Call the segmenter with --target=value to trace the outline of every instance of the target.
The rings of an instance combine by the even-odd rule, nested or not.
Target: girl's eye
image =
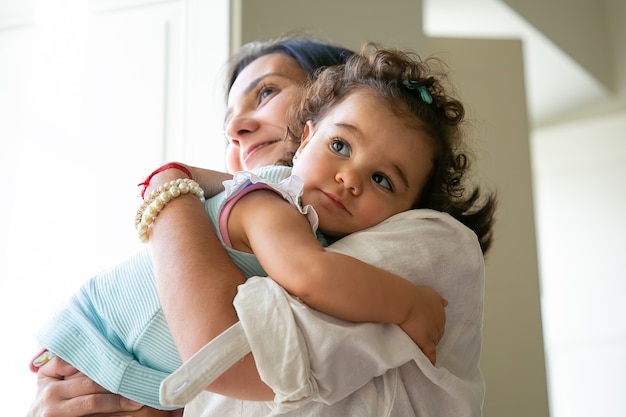
[[[332,141],[330,146],[333,151],[340,154],[344,156],[350,156],[350,146],[342,140],[336,139]]]
[[[391,183],[384,175],[380,174],[373,174],[372,177],[373,181],[381,186],[386,189],[393,191],[393,188]]]

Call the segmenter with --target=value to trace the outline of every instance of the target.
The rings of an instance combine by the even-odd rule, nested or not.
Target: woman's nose
[[[246,139],[247,136],[252,133],[259,129],[260,125],[258,121],[252,118],[246,117],[232,117],[228,122],[225,129],[225,133],[227,138],[230,142],[240,142]]]

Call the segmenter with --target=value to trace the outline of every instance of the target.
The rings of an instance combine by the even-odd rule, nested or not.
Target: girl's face
[[[418,199],[426,183],[433,165],[434,149],[431,139],[418,129],[408,127],[406,121],[397,116],[379,99],[364,91],[356,91],[332,107],[316,125],[309,121],[304,131],[301,145],[294,159],[293,174],[298,176],[305,182],[302,204],[311,204],[318,213],[320,230],[330,236],[339,237],[373,226],[393,215],[410,209]]]
[[[290,109],[298,105],[302,95],[307,76],[305,72],[294,59],[284,54],[276,53],[260,57],[248,65],[237,77],[228,95],[225,124],[225,133],[228,140],[227,155],[227,168],[229,172],[254,169],[273,164],[295,150],[296,146],[285,139],[286,135],[287,115]]]

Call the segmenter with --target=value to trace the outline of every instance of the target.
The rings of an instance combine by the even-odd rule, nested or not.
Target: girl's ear
[[[306,146],[312,137],[313,136],[314,126],[313,121],[309,120],[310,121],[307,121],[303,129],[302,135],[300,139],[300,144],[296,152],[295,156],[297,156]]]

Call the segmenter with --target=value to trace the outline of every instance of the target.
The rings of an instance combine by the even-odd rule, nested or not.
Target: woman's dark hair
[[[305,123],[310,120],[316,123],[338,102],[354,91],[365,91],[388,103],[392,111],[412,128],[427,135],[435,146],[432,169],[426,186],[412,208],[427,208],[447,213],[451,215],[476,233],[483,253],[491,247],[496,198],[493,192],[482,198],[480,188],[467,179],[471,161],[463,146],[463,132],[461,128],[465,113],[462,103],[449,94],[444,85],[445,71],[440,69],[442,62],[434,57],[423,61],[415,52],[392,49],[383,49],[374,44],[366,44],[360,54],[352,55],[345,64],[331,67],[322,72],[306,91],[300,107],[290,123],[288,131],[293,140],[299,141]]]
[[[244,45],[238,53],[234,55],[229,62],[226,90],[227,95],[239,74],[253,61],[263,56],[274,53],[284,54],[293,58],[307,74],[310,80],[315,79],[318,73],[326,67],[342,64],[355,52],[345,48],[309,38],[287,36],[264,42],[251,42]]]

